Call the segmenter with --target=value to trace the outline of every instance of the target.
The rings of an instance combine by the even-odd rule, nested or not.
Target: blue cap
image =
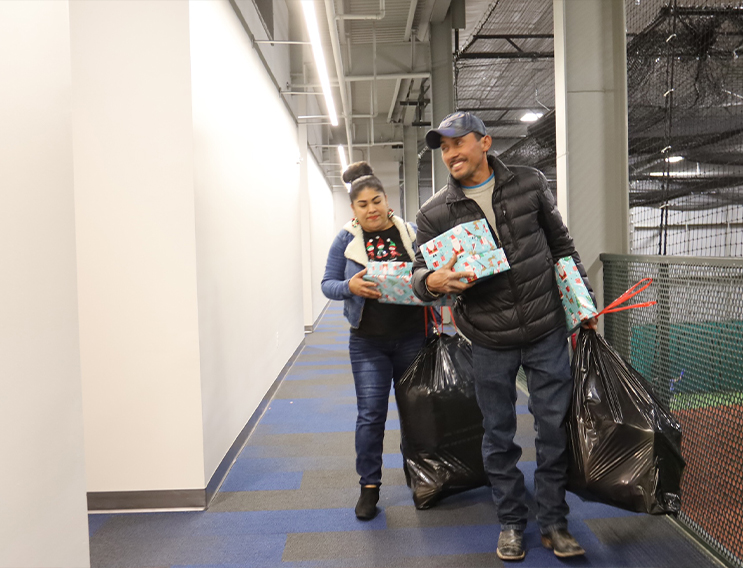
[[[482,120],[469,112],[460,112],[450,114],[442,120],[438,128],[429,130],[426,135],[426,142],[429,148],[436,149],[440,147],[441,141],[441,136],[452,137],[460,137],[472,132],[478,133],[485,136],[487,133],[485,126]]]

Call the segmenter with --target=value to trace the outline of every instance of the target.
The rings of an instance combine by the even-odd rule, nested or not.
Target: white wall
[[[89,566],[77,306],[73,186],[69,25],[68,1],[0,1],[0,74],[5,88],[0,89],[0,253],[3,264],[0,286],[0,454],[3,460],[0,469],[0,568],[79,568]]]
[[[743,249],[743,229],[740,224],[743,220],[743,209],[735,206],[698,210],[686,210],[668,209],[667,230],[665,241],[666,255],[714,256],[725,257],[732,256],[739,256]],[[630,210],[631,232],[631,254],[659,255],[659,241],[660,209],[649,207],[635,207]]]
[[[283,87],[292,81],[289,57],[290,45],[262,43],[259,47],[279,85]],[[256,40],[266,40],[271,39],[262,24],[253,0],[234,0]],[[298,38],[290,37],[288,7],[284,0],[273,0],[274,14],[274,40],[295,40]],[[210,2],[214,0],[189,0],[193,2]]]
[[[193,110],[199,305],[204,431],[205,473],[207,481],[303,337],[299,210],[299,177],[297,131],[227,0],[209,1],[192,0],[190,4]]]
[[[321,290],[321,283],[330,246],[336,234],[335,227],[333,195],[317,163],[313,158],[309,156],[308,163],[309,192],[311,225],[311,274],[312,296],[312,321],[316,322],[322,311],[328,302]]]
[[[89,491],[123,491],[201,488],[205,486],[203,455],[197,307],[190,65],[189,6],[187,2],[108,0],[75,0],[70,7],[72,56],[74,151],[81,351]]]
[[[297,129],[227,0],[191,1],[76,0],[76,2],[1,2],[0,6],[16,18],[0,40],[15,61],[1,76],[14,79],[14,90],[0,92],[0,112],[8,113],[0,137],[9,147],[0,158],[15,169],[0,179],[28,183],[1,210],[15,215],[1,226],[11,247],[3,258],[18,259],[17,280],[5,277],[7,301],[1,328],[12,352],[4,378],[16,373],[30,389],[4,389],[17,395],[4,432],[19,432],[18,424],[32,423],[3,455],[19,453],[41,478],[21,500],[2,507],[16,516],[12,527],[3,521],[0,527],[21,544],[26,536],[49,545],[24,558],[44,568],[42,557],[59,542],[54,567],[87,564],[82,433],[84,425],[88,492],[202,489],[303,337]],[[318,286],[333,231],[333,199],[315,163],[310,169],[313,314],[325,305]],[[24,478],[9,476],[4,487],[26,487],[34,475],[24,471]],[[23,338],[34,337],[33,353],[20,348]],[[33,530],[17,521],[34,512]],[[28,380],[54,372],[42,387]],[[1,538],[0,561],[13,552]],[[29,25],[17,26],[18,13]]]

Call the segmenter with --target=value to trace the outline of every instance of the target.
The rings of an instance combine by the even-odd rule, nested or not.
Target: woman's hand
[[[373,299],[379,299],[382,295],[377,289],[377,284],[369,281],[363,280],[363,276],[367,273],[367,269],[365,268],[352,277],[349,282],[349,289],[353,294],[364,298]]]

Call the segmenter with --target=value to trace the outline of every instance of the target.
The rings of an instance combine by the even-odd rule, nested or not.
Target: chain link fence
[[[602,255],[604,278],[604,296],[607,304],[642,278],[652,277],[654,284],[635,298],[639,302],[655,300],[657,304],[648,308],[629,310],[605,316],[605,336],[614,348],[651,383],[656,393],[669,407],[683,427],[682,454],[687,463],[682,484],[682,507],[679,520],[699,536],[733,566],[743,567],[743,410],[743,264],[739,260],[683,257]]]

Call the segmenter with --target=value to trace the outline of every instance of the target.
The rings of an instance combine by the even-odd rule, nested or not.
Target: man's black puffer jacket
[[[493,349],[507,349],[525,346],[560,328],[566,329],[565,316],[555,279],[554,264],[560,258],[572,256],[592,296],[593,292],[573,242],[563,222],[544,175],[536,169],[525,167],[508,167],[492,156],[487,157],[495,176],[493,203],[500,243],[511,266],[510,270],[476,283],[459,297],[454,307],[456,322],[466,337],[476,344]],[[429,273],[420,250],[424,243],[459,224],[484,218],[484,214],[476,202],[465,197],[459,182],[450,176],[447,187],[438,192],[422,206],[417,215],[417,240],[419,248],[414,265],[413,285],[416,296],[424,300],[434,299],[425,289],[425,279]]]

